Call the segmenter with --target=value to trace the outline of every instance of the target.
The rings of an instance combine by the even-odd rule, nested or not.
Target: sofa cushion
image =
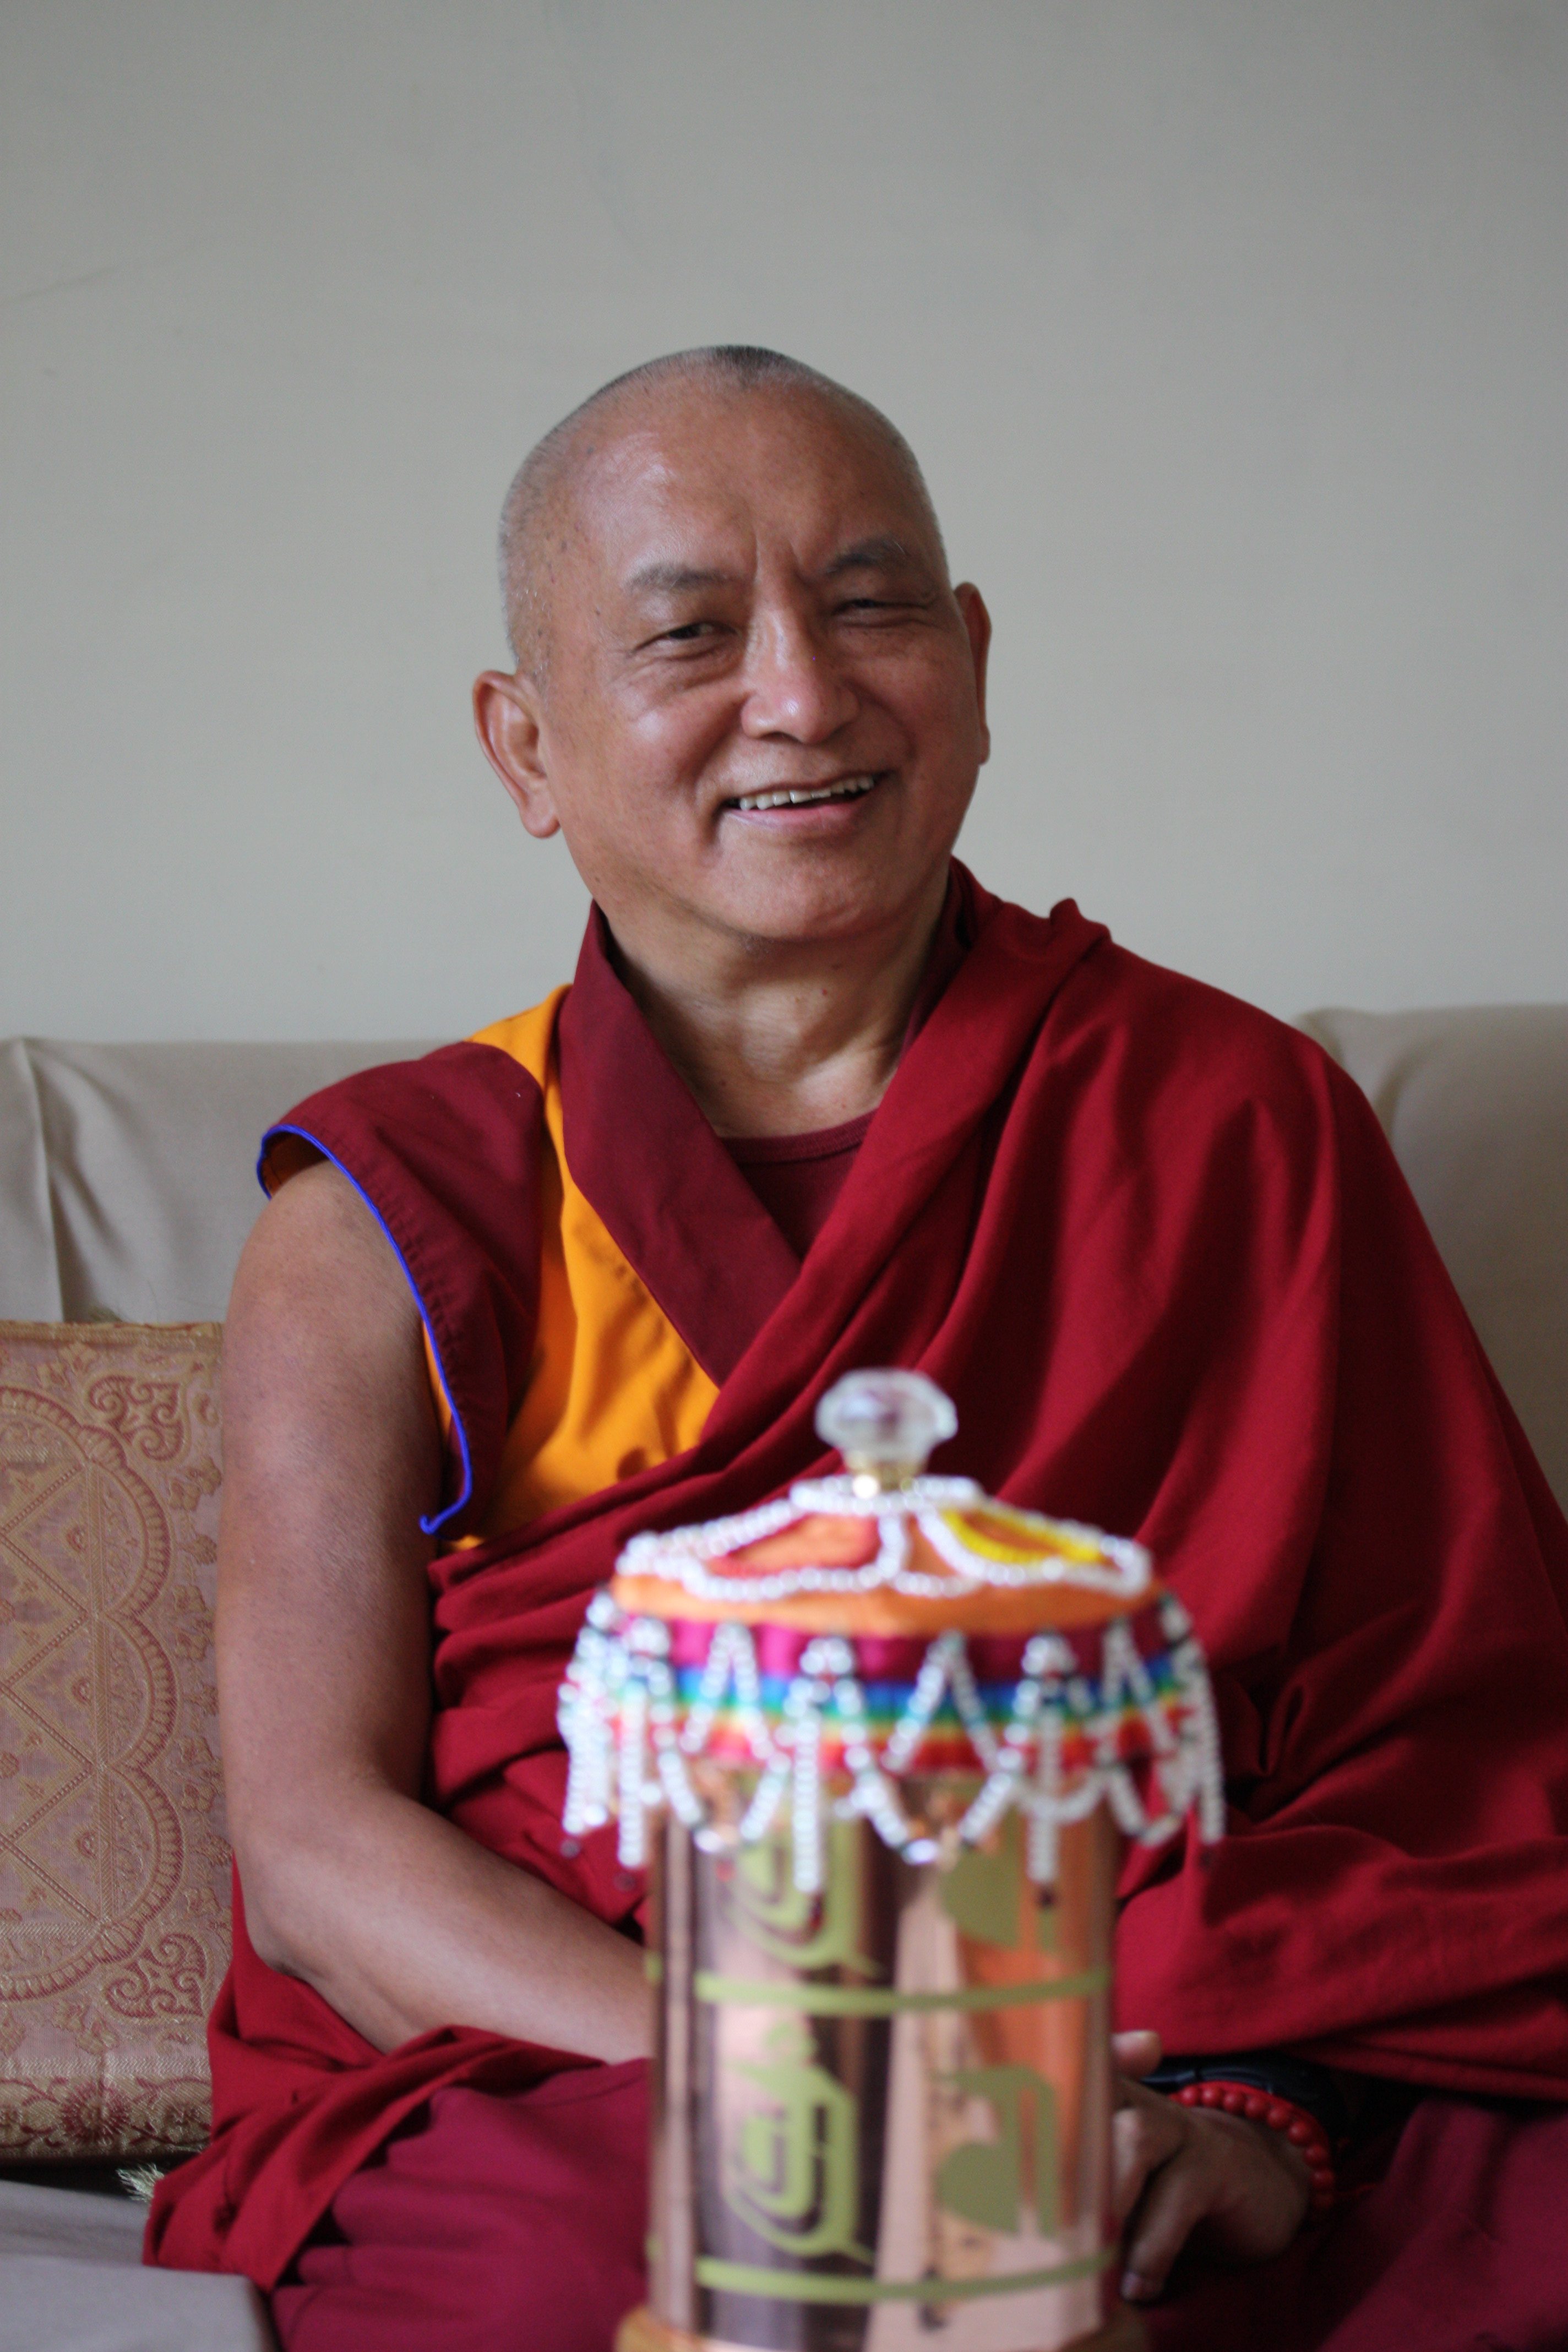
[[[26,1042],[12,1038],[0,1044],[0,1315],[46,1318],[63,1312],[50,1209],[47,1157],[38,1091]]]
[[[0,2160],[144,2155],[203,2143],[210,2117],[204,2021],[227,1959],[229,1869],[217,1757],[210,1625],[219,1466],[217,1328],[0,1324]]]
[[[354,1070],[426,1051],[426,1045],[403,1043],[89,1045],[12,1039],[0,1044],[0,1316],[79,1320],[100,1313],[134,1321],[172,1322],[221,1318],[241,1244],[263,1202],[253,1164],[261,1132],[298,1100]]]
[[[1335,1055],[1371,1099],[1486,1350],[1560,1501],[1568,1510],[1568,1006],[1508,1005],[1377,1014],[1330,1009],[1306,1016],[1300,1024]]]

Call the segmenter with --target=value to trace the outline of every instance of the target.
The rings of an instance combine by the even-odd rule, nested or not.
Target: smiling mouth
[[[865,774],[847,778],[816,788],[786,788],[741,796],[725,803],[727,807],[742,813],[763,812],[788,806],[811,805],[861,797],[872,791],[881,779],[879,774]]]

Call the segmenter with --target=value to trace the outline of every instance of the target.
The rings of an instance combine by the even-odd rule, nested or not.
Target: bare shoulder
[[[374,1216],[350,1180],[325,1160],[299,1172],[268,1202],[247,1242],[237,1277],[230,1313],[246,1316],[277,1297],[302,1307],[320,1299],[323,1283],[329,1294],[348,1288],[369,1303],[381,1300],[387,1314],[417,1323],[417,1312],[402,1273]]]
[[[254,1413],[318,1416],[330,1396],[347,1404],[389,1384],[412,1398],[424,1389],[419,1312],[393,1251],[351,1181],[325,1161],[294,1176],[265,1209],[244,1249],[231,1297],[225,1340],[225,1437],[244,1439]]]
[[[425,1361],[419,1313],[398,1263],[373,1215],[347,1180],[325,1162],[295,1175],[263,1213],[244,1252],[232,1295],[224,1350],[225,1487],[220,1548],[220,1618],[224,1587],[258,1580],[307,1606],[344,1579],[362,1595],[406,1575],[429,1554],[417,1523],[434,1505],[441,1454]]]

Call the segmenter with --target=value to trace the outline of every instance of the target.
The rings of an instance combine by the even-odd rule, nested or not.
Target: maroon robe
[[[745,1507],[825,1465],[811,1423],[816,1399],[844,1370],[873,1362],[918,1366],[954,1396],[961,1431],[944,1459],[1007,1499],[1139,1536],[1190,1607],[1212,1660],[1229,1780],[1230,1835],[1205,1864],[1190,1843],[1130,1863],[1118,1940],[1119,2013],[1189,2053],[1276,2045],[1373,2075],[1489,2098],[1567,2101],[1568,1532],[1490,1372],[1364,1098],[1310,1041],[1228,998],[1139,961],[1066,903],[1044,921],[965,884],[974,942],[905,1056],[804,1267],[671,1069],[616,975],[596,918],[560,1027],[567,1158],[576,1181],[721,1391],[693,1450],[494,1541],[437,1559],[432,1800],[473,1835],[615,1921],[637,1906],[605,1834],[563,1854],[554,1692],[586,1599],[630,1533]],[[309,1990],[257,1961],[237,1907],[236,1965],[214,2020],[215,2143],[162,2189],[149,2230],[153,2259],[278,2281],[335,2199],[405,2121],[458,2087],[529,2107],[529,2087],[584,2062],[454,2028],[379,2054]],[[460,1443],[443,1519],[456,1528],[481,1505],[529,1356],[539,1089],[494,1048],[468,1046],[343,1082],[294,1116],[374,1202],[420,1294],[456,1409]]]

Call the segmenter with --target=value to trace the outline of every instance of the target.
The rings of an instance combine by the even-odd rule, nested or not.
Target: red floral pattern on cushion
[[[218,1763],[211,1633],[220,1458],[218,1385],[220,1327],[0,1324],[0,2160],[132,2157],[203,2145],[211,2117],[204,2021],[228,1960],[228,1859]]]

